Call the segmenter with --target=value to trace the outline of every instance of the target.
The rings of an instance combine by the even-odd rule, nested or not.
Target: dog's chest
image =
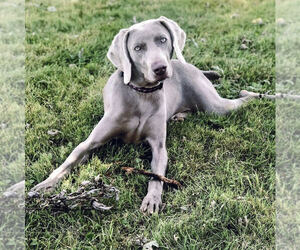
[[[146,102],[141,105],[141,102],[127,118],[125,133],[123,133],[122,138],[126,143],[138,143],[146,139],[149,135],[153,133],[153,131],[161,127],[160,123],[165,122],[165,118],[164,117],[166,114],[165,110],[162,106],[158,105],[153,105],[153,103],[148,103]]]
[[[147,131],[149,126],[149,117],[135,117],[131,119],[131,121],[127,124],[129,125],[122,137],[123,141],[127,143],[138,143],[146,139],[147,135]]]

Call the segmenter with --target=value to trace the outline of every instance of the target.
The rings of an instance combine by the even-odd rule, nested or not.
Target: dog
[[[242,90],[238,99],[228,99],[220,97],[210,80],[218,77],[217,73],[212,71],[205,72],[186,62],[182,54],[186,39],[186,35],[176,22],[162,16],[162,17],[145,21],[134,25],[126,29],[121,29],[114,38],[107,54],[108,58],[117,69],[110,77],[103,91],[104,107],[105,114],[85,141],[79,144],[62,164],[44,181],[33,187],[31,191],[39,191],[51,189],[77,164],[93,149],[102,146],[112,138],[117,137],[128,143],[148,142],[152,150],[151,169],[153,173],[164,176],[166,172],[168,159],[166,147],[166,135],[167,121],[178,114],[188,111],[201,111],[223,115],[238,109],[252,98],[258,97],[258,94]],[[148,184],[148,191],[142,202],[140,210],[151,214],[159,211],[162,202],[163,182],[151,178]],[[174,53],[178,59],[172,59]]]

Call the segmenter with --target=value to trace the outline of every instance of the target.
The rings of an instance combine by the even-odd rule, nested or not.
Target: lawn
[[[25,84],[24,77],[25,73],[24,60],[25,62],[24,43],[25,32],[24,23],[24,3],[20,0],[14,0],[6,1],[0,0],[0,249],[19,249],[16,247],[24,246],[24,207],[18,206],[23,200],[18,198],[5,199],[2,194],[10,186],[24,179],[24,137],[25,132],[24,123],[25,116],[24,112],[25,100],[24,96],[25,90]]]
[[[164,208],[161,213],[146,217],[138,210],[147,188],[148,177],[133,175],[125,175],[120,168],[124,165],[149,170],[152,150],[145,144],[137,145],[126,145],[116,139],[94,152],[86,163],[74,169],[55,191],[76,189],[81,182],[92,178],[99,174],[103,181],[118,188],[120,192],[120,201],[104,200],[107,204],[113,204],[113,209],[103,212],[75,210],[67,213],[54,213],[45,209],[26,214],[27,249],[129,249],[140,248],[144,242],[156,240],[161,249],[275,249],[275,102],[267,100],[254,100],[245,107],[229,115],[220,117],[201,113],[190,115],[184,122],[169,122],[167,144],[169,158],[167,177],[182,181],[183,189],[166,188],[163,196]],[[242,89],[253,91],[275,93],[275,47],[274,2],[270,0],[195,1],[181,0],[149,1],[131,0],[127,1],[105,0],[76,1],[26,1],[26,186],[27,190],[46,178],[57,167],[62,163],[75,146],[85,139],[103,115],[102,89],[111,74],[115,69],[105,56],[115,34],[122,28],[132,25],[134,20],[141,21],[163,15],[176,21],[188,34],[184,54],[186,60],[203,70],[214,69],[223,74],[222,80],[214,84],[222,97],[235,98]],[[253,19],[262,18],[262,24],[253,24]],[[50,135],[49,130],[59,130],[56,135]]]

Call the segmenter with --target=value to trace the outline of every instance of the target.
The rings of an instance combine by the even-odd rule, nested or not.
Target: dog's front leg
[[[157,137],[154,139],[147,139],[152,149],[152,155],[151,168],[153,173],[164,176],[166,171],[167,165],[167,153],[166,149],[165,140],[166,136],[165,135],[161,137]],[[162,203],[163,182],[157,180],[151,179],[148,185],[148,192],[144,199],[140,208],[141,212],[148,212],[150,215],[154,212],[158,212],[160,207]]]
[[[117,136],[120,131],[121,127],[120,128],[119,122],[114,119],[109,115],[105,115],[101,120],[96,126],[91,133],[87,139],[79,144],[72,152],[64,162],[58,168],[54,170],[48,178],[31,189],[31,191],[41,191],[50,190],[66,175],[70,172],[71,168],[82,161],[89,151],[104,144],[110,139],[115,136]]]

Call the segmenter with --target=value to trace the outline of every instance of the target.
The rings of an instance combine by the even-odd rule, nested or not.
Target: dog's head
[[[157,19],[153,19],[136,24],[127,29],[122,29],[115,37],[111,45],[107,54],[110,61],[119,69],[124,72],[124,83],[127,84],[132,81],[141,86],[149,86],[157,84],[160,81],[172,76],[172,69],[170,61],[174,50],[177,57],[181,62],[185,62],[182,53],[185,43],[186,35],[184,31],[179,27],[177,23],[163,16]]]

